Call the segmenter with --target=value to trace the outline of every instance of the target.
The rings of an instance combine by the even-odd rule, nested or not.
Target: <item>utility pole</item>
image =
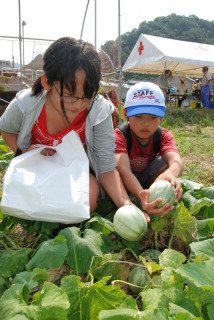
[[[23,47],[23,74],[25,78],[25,63],[24,48],[24,26],[27,24],[23,19],[22,24],[22,33]]]
[[[19,14],[19,44],[20,60],[20,74],[21,84],[21,88],[23,88],[23,77],[22,62],[22,54],[21,43],[22,39],[21,32],[21,7],[20,0],[18,0]]]
[[[120,32],[121,34],[120,29],[120,0],[118,0],[118,65],[119,81],[119,86],[118,97],[120,105],[122,102],[122,92],[121,94],[122,88],[122,75],[121,58],[121,45]]]

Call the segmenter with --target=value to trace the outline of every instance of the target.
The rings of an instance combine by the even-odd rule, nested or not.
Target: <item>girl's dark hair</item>
[[[83,41],[68,37],[64,37],[57,40],[51,44],[44,54],[43,58],[44,62],[43,69],[46,76],[48,80],[48,83],[51,87],[55,81],[60,81],[61,95],[62,95],[63,86],[66,86],[68,90],[72,93],[74,93],[76,89],[75,76],[75,72],[80,69],[84,70],[86,74],[86,80],[84,86],[84,91],[85,97],[90,99],[97,95],[99,87],[99,83],[101,78],[101,64],[99,56],[95,48],[92,44]],[[44,89],[41,84],[41,76],[35,82],[32,88],[32,96],[37,96],[41,94]]]

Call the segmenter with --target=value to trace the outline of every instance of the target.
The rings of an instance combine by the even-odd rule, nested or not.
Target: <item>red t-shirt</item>
[[[146,145],[142,145],[136,138],[131,131],[132,137],[132,145],[129,156],[130,160],[131,169],[133,173],[138,173],[144,171],[148,165],[153,159],[153,135],[150,139],[150,142]],[[167,152],[173,151],[178,153],[172,133],[168,130],[162,127],[162,133],[160,141],[160,148],[159,155],[162,155]],[[126,139],[120,130],[117,127],[114,132],[115,138],[115,142],[116,146],[115,149],[115,153],[128,153],[127,148],[127,143]]]
[[[34,124],[32,130],[32,134],[31,143],[34,144],[42,144],[50,146],[55,146],[61,143],[62,142],[62,138],[68,133],[73,130],[77,132],[79,135],[83,145],[85,148],[85,128],[87,109],[84,110],[80,112],[73,122],[68,127],[56,134],[49,134],[47,128],[46,117],[45,104],[38,118]]]

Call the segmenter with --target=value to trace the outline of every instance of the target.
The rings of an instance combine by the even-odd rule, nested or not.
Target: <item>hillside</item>
[[[199,18],[193,15],[188,17],[173,14],[163,17],[158,17],[152,21],[142,21],[139,26],[139,27],[127,32],[121,36],[121,63],[123,67],[127,59],[138,39],[141,33],[162,37],[173,39],[186,41],[203,43],[210,44],[214,44],[214,21],[210,22]],[[116,45],[117,47],[117,38],[115,41],[111,40],[107,41],[101,48],[109,55],[116,68],[118,63]],[[142,75],[130,74],[129,72],[129,79],[134,77],[135,79],[142,78]],[[153,77],[147,75],[146,79],[150,79]],[[125,72],[123,76],[126,76]]]

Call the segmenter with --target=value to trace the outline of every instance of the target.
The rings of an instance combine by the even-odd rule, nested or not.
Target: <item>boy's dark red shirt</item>
[[[151,137],[150,142],[146,145],[142,145],[135,137],[132,132],[132,140],[133,138],[132,147],[130,153],[130,162],[131,168],[133,173],[138,173],[144,171],[148,165],[153,159],[153,136]],[[178,153],[172,133],[168,130],[162,127],[162,133],[160,143],[160,148],[159,155],[162,155],[167,152],[173,151]],[[116,128],[114,132],[115,136],[115,142],[116,146],[115,149],[115,153],[128,153],[127,148],[127,143],[126,139],[119,129]]]

